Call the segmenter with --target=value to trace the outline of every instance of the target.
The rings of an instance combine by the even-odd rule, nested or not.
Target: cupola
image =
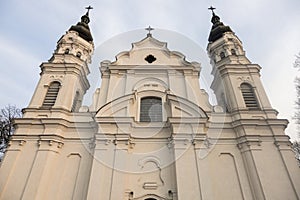
[[[68,30],[70,31],[74,31],[78,32],[79,36],[83,38],[85,40],[89,42],[92,42],[93,40],[90,30],[89,26],[88,25],[90,21],[89,14],[89,10],[92,9],[94,9],[90,6],[85,9],[87,9],[87,13],[81,17],[81,22],[79,22],[75,25],[71,26],[72,27]]]
[[[212,17],[211,21],[213,25],[208,39],[209,42],[214,42],[223,36],[224,33],[229,32],[233,32],[229,26],[225,26],[220,20],[220,17],[215,14],[214,11],[215,7],[214,9],[212,6],[208,9],[212,10]]]

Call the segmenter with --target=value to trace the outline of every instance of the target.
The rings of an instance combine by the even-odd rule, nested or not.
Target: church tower
[[[260,77],[260,66],[256,64],[251,63],[247,57],[243,48],[242,43],[229,26],[224,25],[220,20],[220,17],[213,12],[215,8],[211,7],[212,13],[212,28],[208,39],[209,43],[207,49],[211,62],[214,79],[211,86],[216,96],[219,105],[222,105],[227,114],[232,120],[231,124],[236,136],[237,145],[240,150],[241,154],[249,179],[249,185],[254,199],[283,199],[288,197],[291,199],[299,199],[299,188],[300,180],[293,175],[293,171],[297,171],[299,176],[299,169],[294,165],[289,165],[293,160],[290,150],[290,144],[288,136],[284,135],[284,130],[288,124],[288,120],[277,119],[278,112],[272,108],[262,84]],[[282,178],[271,181],[274,185],[267,184],[275,174],[274,165],[277,166],[276,175]],[[285,191],[291,191],[285,194],[281,191],[283,187]]]
[[[80,167],[81,162],[90,163],[89,153],[85,153],[85,149],[82,144],[85,142],[89,143],[92,136],[88,135],[94,127],[82,123],[88,123],[92,121],[91,114],[77,115],[84,95],[90,86],[87,76],[90,72],[88,66],[91,61],[91,57],[94,49],[93,39],[88,25],[90,21],[89,14],[90,6],[87,13],[81,17],[81,21],[74,25],[58,40],[56,49],[50,59],[40,65],[41,71],[40,78],[32,98],[27,108],[23,109],[23,118],[16,120],[16,131],[9,144],[9,147],[6,153],[5,160],[1,165],[0,176],[0,199],[72,199],[75,195],[77,199],[83,199],[85,188],[80,185],[76,184],[76,180],[88,183],[88,177],[85,176],[86,167]],[[83,130],[85,136],[78,138],[77,129]],[[69,185],[67,190],[63,185]]]
[[[260,71],[261,67],[259,65],[251,63],[246,56],[241,41],[233,32],[229,26],[226,26],[221,22],[219,17],[213,12],[213,15],[211,21],[213,24],[209,37],[209,43],[207,48],[213,68],[212,73],[215,78],[211,87],[215,93],[219,104],[223,106],[227,111],[232,113],[241,111],[242,110],[250,111],[257,110],[262,110],[272,116],[277,113],[272,108],[262,85],[260,78]]]
[[[89,25],[89,6],[87,13],[81,17],[81,21],[69,29],[59,40],[50,61],[41,64],[40,78],[33,96],[21,119],[16,119],[16,131],[11,140],[6,155],[0,167],[0,199],[15,199],[30,200],[34,199],[89,200],[181,200],[284,199],[297,200],[300,196],[300,170],[296,163],[289,139],[283,132],[288,124],[287,120],[277,118],[277,111],[271,106],[260,78],[260,66],[252,63],[246,56],[242,43],[229,26],[223,24],[212,8],[212,28],[209,36],[207,49],[211,62],[214,79],[211,85],[219,105],[211,105],[206,91],[202,89],[199,80],[202,67],[200,63],[187,61],[183,54],[169,49],[166,42],[160,41],[153,36],[151,27],[147,28],[148,33],[142,40],[133,43],[130,50],[119,53],[114,61],[103,60],[99,67],[101,79],[101,84],[94,93],[92,105],[82,107],[82,99],[90,86],[87,77],[94,47]]]
[[[89,73],[88,65],[91,61],[91,56],[94,50],[93,39],[88,24],[90,22],[89,15],[89,9],[86,14],[81,17],[81,22],[78,22],[77,25],[72,26],[66,34],[61,37],[57,43],[56,49],[53,55],[49,60],[50,61],[41,64],[41,76],[35,92],[29,105],[25,112],[26,113],[34,112],[38,111],[42,112],[52,110],[58,111],[77,112],[80,106],[84,95],[90,86],[87,77]]]

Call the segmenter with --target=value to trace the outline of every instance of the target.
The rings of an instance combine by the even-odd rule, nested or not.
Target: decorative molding
[[[153,198],[151,199],[164,200],[173,200],[173,197],[162,197],[155,194],[145,194],[147,195],[143,195],[139,197],[133,198],[129,198],[129,200],[142,200],[150,198],[149,199]]]
[[[12,146],[13,143],[18,143],[19,146],[23,146],[28,142],[24,139],[13,139],[8,142],[8,146]]]
[[[274,138],[275,142],[274,140],[274,145],[280,150],[289,150],[289,151],[293,149],[291,149],[292,143],[289,141],[288,136],[275,136]]]
[[[155,190],[159,187],[158,186],[156,182],[146,182],[143,184],[143,188],[146,190]]]
[[[250,76],[239,76],[238,75],[237,80],[241,82],[245,82],[252,83]]]
[[[131,138],[128,138],[126,145],[128,146],[128,151],[130,151],[135,147],[135,143],[133,142]]]
[[[237,138],[237,142],[238,142],[237,146],[240,150],[244,151],[251,150],[261,150],[261,143],[262,143],[261,139],[259,135],[254,135],[256,136],[244,136]]]
[[[41,135],[39,140],[37,140],[37,144],[40,150],[48,151],[46,150],[52,151],[58,153],[58,150],[62,148],[64,144],[62,138],[55,136],[48,135],[46,136]]]
[[[171,149],[174,147],[174,144],[175,146],[173,138],[169,137],[168,140],[167,146],[170,150]]]

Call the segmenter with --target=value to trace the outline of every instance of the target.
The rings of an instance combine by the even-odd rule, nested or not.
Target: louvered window
[[[140,110],[140,121],[143,122],[161,122],[162,120],[162,102],[161,98],[153,97],[146,97],[141,99]]]
[[[241,85],[241,90],[244,100],[246,107],[252,110],[260,109],[259,108],[258,103],[252,87],[248,84],[244,83],[242,84]]]
[[[49,87],[45,98],[42,106],[44,108],[50,109],[53,105],[54,106],[56,100],[60,87],[60,83],[58,82],[52,82]]]

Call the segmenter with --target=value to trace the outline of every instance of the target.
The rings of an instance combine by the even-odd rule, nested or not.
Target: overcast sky
[[[98,67],[101,59],[107,59],[111,60],[121,51],[130,49],[131,43],[142,39],[146,34],[143,29],[150,25],[155,28],[153,36],[168,43],[169,49],[179,51],[186,55],[188,61],[196,61],[201,63],[204,72],[201,76],[206,81],[211,80],[205,72],[210,72],[211,68],[208,64],[208,59],[205,53],[208,37],[211,27],[211,13],[206,9],[212,5],[218,8],[216,12],[224,23],[230,26],[243,43],[248,58],[262,67],[261,75],[264,86],[273,107],[279,111],[279,118],[286,118],[291,122],[286,132],[294,139],[296,139],[296,127],[293,123],[292,118],[295,106],[294,102],[296,97],[294,83],[294,79],[299,73],[293,66],[295,56],[300,50],[300,0],[254,0],[250,1],[230,0],[147,0],[99,0],[95,1],[75,0],[28,0],[24,1],[18,0],[0,1],[0,58],[1,62],[0,73],[0,81],[2,88],[0,102],[1,108],[8,104],[12,104],[22,108],[27,106],[30,100],[39,79],[40,70],[39,65],[50,58],[56,46],[56,42],[72,25],[77,23],[85,12],[84,7],[90,5],[94,7],[90,14],[91,21],[90,26],[94,39],[96,50],[103,47],[112,38],[119,38],[124,49],[112,48],[109,53],[99,56],[99,50],[94,56],[90,71],[98,73]],[[199,57],[195,56],[195,51],[189,51],[185,46],[188,39],[191,45],[196,45],[204,51],[199,53]],[[121,35],[132,33],[138,38],[134,41],[123,41]],[[210,82],[202,87],[209,87]],[[169,40],[168,36],[175,36]]]

